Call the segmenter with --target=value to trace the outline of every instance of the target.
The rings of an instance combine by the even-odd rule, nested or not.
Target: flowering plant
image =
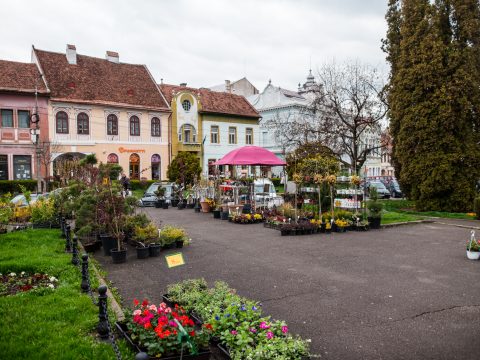
[[[294,173],[292,177],[293,181],[298,184],[299,183],[301,182],[302,178],[300,174],[296,173]]]
[[[329,175],[326,177],[326,181],[330,184],[328,185],[333,185],[335,184],[337,179],[336,176],[337,175]]]
[[[262,220],[263,218],[262,214],[257,213],[255,214],[254,215],[254,219],[257,220]]]
[[[130,332],[131,338],[139,344],[151,357],[161,357],[180,353],[185,344],[182,343],[182,338],[186,336],[190,339],[188,349],[191,355],[199,349],[208,347],[208,343],[212,328],[210,324],[203,325],[202,329],[195,329],[193,320],[187,316],[183,308],[176,305],[174,309],[168,307],[165,303],[161,303],[158,307],[144,299],[141,303],[135,299],[134,302],[134,310],[126,314],[127,322],[127,327]]]
[[[344,228],[350,225],[349,222],[349,221],[342,219],[339,219],[335,220],[335,224],[339,227],[342,228]]]
[[[205,201],[210,208],[211,206],[211,208],[215,206],[215,201],[213,199],[209,198],[205,198]]]
[[[58,279],[53,276],[49,276],[48,274],[36,273],[31,275],[23,271],[19,274],[12,272],[5,274],[0,274],[0,296],[13,295],[20,292],[24,292],[32,290],[49,289],[55,289],[58,285]]]
[[[466,247],[468,251],[479,252],[480,250],[480,240],[477,240],[473,239],[468,241]]]
[[[350,178],[351,185],[352,184],[356,186],[360,185],[361,181],[361,178],[360,177],[356,175],[352,175]]]

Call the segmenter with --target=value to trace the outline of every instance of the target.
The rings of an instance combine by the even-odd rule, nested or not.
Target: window
[[[1,112],[1,121],[2,127],[13,127],[13,110],[6,109],[2,109]]]
[[[262,144],[264,147],[267,143],[268,139],[268,132],[264,131],[262,133]]]
[[[18,127],[21,128],[29,128],[30,126],[30,112],[25,110],[19,110],[18,113]]]
[[[182,102],[182,106],[185,111],[189,111],[191,107],[191,104],[189,100],[185,100]]]
[[[211,126],[211,143],[214,144],[218,144],[219,142],[219,127],[217,126]]]
[[[69,130],[68,125],[68,116],[66,112],[62,111],[61,111],[56,114],[56,132],[60,134],[68,134]]]
[[[109,114],[107,118],[107,135],[118,135],[118,119],[116,115],[114,114]]]
[[[89,133],[89,118],[87,114],[82,112],[77,115],[77,134],[86,135],[90,134]]]
[[[185,125],[184,128],[184,142],[186,143],[190,143],[191,141],[191,129],[190,125]]]
[[[229,144],[236,144],[237,142],[237,129],[234,127],[229,127]]]
[[[156,117],[153,117],[151,120],[151,136],[154,137],[160,137],[161,135],[161,126],[160,119]]]
[[[31,156],[29,155],[14,155],[13,158],[13,165],[14,179],[17,180],[31,179]]]
[[[112,153],[108,155],[107,159],[107,163],[110,164],[118,164],[119,160],[117,155],[114,153]]]
[[[246,131],[246,137],[245,142],[248,146],[249,145],[253,144],[253,129],[251,128],[247,128]]]
[[[132,116],[130,119],[130,135],[133,136],[140,136],[140,121],[138,117],[136,116]]]

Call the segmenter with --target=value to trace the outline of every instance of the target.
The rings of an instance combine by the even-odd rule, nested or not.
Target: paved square
[[[469,229],[435,223],[404,226],[374,231],[327,235],[323,234],[281,237],[279,231],[264,228],[262,224],[248,225],[235,224],[213,218],[212,214],[194,213],[192,209],[179,210],[175,208],[167,209],[144,209],[157,223],[178,225],[185,228],[192,237],[192,244],[182,250],[187,265],[169,269],[163,256],[176,250],[163,252],[161,257],[137,260],[134,248],[130,248],[127,264],[115,265],[98,251],[95,256],[108,272],[108,277],[119,290],[127,306],[135,298],[147,297],[158,303],[168,284],[189,278],[204,277],[210,283],[216,280],[225,280],[243,296],[263,302],[264,313],[287,321],[292,331],[312,340],[311,352],[325,359],[480,359],[480,262],[466,260],[464,245],[469,236]]]

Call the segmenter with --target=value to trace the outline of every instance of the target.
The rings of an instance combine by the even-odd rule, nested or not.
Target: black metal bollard
[[[72,255],[72,259],[71,261],[75,266],[79,264],[78,251],[78,247],[77,249],[78,243],[78,239],[76,235],[74,235],[73,238]]]
[[[68,223],[65,227],[66,231],[65,232],[66,237],[65,252],[70,252],[72,251],[71,240],[71,231],[70,226]]]
[[[109,327],[107,315],[107,296],[106,294],[107,290],[107,286],[101,285],[98,289],[99,297],[98,295],[99,317],[99,322],[97,326],[97,331],[101,339],[109,339]]]
[[[90,288],[88,262],[88,255],[83,253],[82,258],[82,275],[81,288],[83,292],[90,292]]]
[[[136,360],[148,360],[149,358],[148,354],[144,352],[140,352],[136,354],[135,359]]]
[[[66,230],[65,228],[66,222],[64,217],[60,217],[60,223],[61,233],[61,237],[64,238],[66,237],[65,232],[66,234]]]

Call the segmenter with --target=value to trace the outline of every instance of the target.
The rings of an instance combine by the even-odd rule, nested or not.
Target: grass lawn
[[[409,200],[380,200],[384,205],[384,210],[394,212],[420,216],[423,217],[438,217],[443,218],[466,219],[475,219],[475,216],[468,215],[465,213],[461,213],[443,212],[433,211],[421,212],[416,210],[415,207],[414,202]]]
[[[132,191],[132,195],[138,199],[140,199],[143,195],[145,192],[145,190],[143,189],[136,189]]]
[[[98,319],[98,308],[93,305],[89,297],[81,292],[80,287],[81,275],[78,269],[70,264],[71,254],[64,254],[64,240],[60,239],[58,230],[26,230],[0,236],[0,273],[6,274],[12,272],[19,273],[23,271],[30,273],[41,272],[57,278],[60,282],[57,289],[44,289],[0,297],[0,359],[116,359],[111,344],[101,343],[94,338]],[[123,354],[133,358],[123,341],[119,343]],[[91,286],[97,286],[95,280]]]
[[[382,213],[382,217],[381,222],[382,225],[387,224],[412,221],[419,220],[423,219],[423,217],[406,213],[385,211],[385,212]]]

